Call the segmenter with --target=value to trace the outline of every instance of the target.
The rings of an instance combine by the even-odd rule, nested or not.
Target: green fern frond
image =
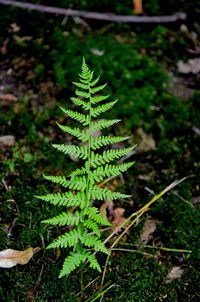
[[[48,194],[41,196],[35,196],[38,198],[42,200],[50,203],[55,205],[71,207],[69,206],[79,206],[82,208],[85,202],[85,193],[83,192],[77,192],[77,194],[75,195],[71,192],[70,191],[62,194],[58,192],[59,193],[54,193]]]
[[[105,95],[107,96],[99,96],[91,97],[91,104],[96,104],[108,98],[110,95]]]
[[[107,120],[92,120],[113,107],[117,101],[105,102],[110,95],[96,95],[105,88],[106,84],[95,86],[99,81],[99,77],[93,79],[93,71],[89,70],[84,58],[79,76],[79,80],[73,83],[77,88],[75,92],[76,96],[69,99],[76,105],[86,110],[82,113],[62,108],[60,109],[69,117],[87,127],[87,129],[82,129],[77,127],[73,128],[57,123],[60,129],[85,143],[80,146],[59,144],[53,144],[53,147],[65,154],[79,158],[86,162],[76,169],[70,174],[68,179],[64,176],[44,176],[44,178],[62,186],[69,190],[63,193],[55,193],[37,196],[40,199],[55,205],[69,207],[76,207],[76,212],[72,213],[71,208],[52,218],[44,220],[43,223],[62,226],[70,226],[70,231],[60,236],[46,248],[73,247],[74,251],[65,259],[59,278],[69,274],[88,259],[90,267],[101,272],[101,269],[92,251],[101,252],[109,255],[109,252],[100,238],[100,225],[105,226],[111,225],[99,212],[95,206],[90,207],[91,199],[95,200],[127,198],[131,196],[118,192],[113,192],[109,189],[100,187],[95,184],[110,176],[114,177],[125,171],[132,166],[134,162],[117,165],[107,164],[112,161],[119,159],[132,151],[134,147],[121,149],[112,149],[96,153],[92,151],[108,145],[118,143],[126,140],[130,137],[101,136],[94,138],[92,132],[100,131],[115,124],[120,121],[119,119]],[[102,105],[98,104],[105,101]]]
[[[43,177],[48,180],[54,182],[52,183],[56,183],[59,184],[66,188],[68,187],[69,183],[69,182],[66,178],[65,176],[50,176],[50,175],[48,176],[43,174]]]
[[[84,57],[83,60],[81,69],[82,69],[81,75],[80,73],[79,76],[85,80],[90,81],[92,80],[93,76],[93,71],[90,71],[86,63]]]
[[[69,110],[65,110],[64,108],[60,107],[61,110],[70,117],[74,119],[75,120],[76,120],[85,126],[87,126],[89,123],[89,116],[75,111]]]
[[[124,194],[120,192],[113,192],[109,189],[107,188],[103,188],[97,186],[97,185],[93,185],[90,191],[91,197],[95,200],[101,200],[105,199],[105,198],[114,200],[119,199],[125,199],[131,197],[131,195]]]
[[[42,223],[48,223],[54,225],[58,225],[62,226],[67,225],[78,225],[80,220],[80,214],[77,210],[73,216],[71,212],[65,213],[67,212],[64,212],[59,215],[49,219],[42,221]]]
[[[86,183],[86,178],[85,176],[81,177],[72,177],[71,180],[66,180],[65,176],[49,176],[43,175],[44,178],[58,184],[62,185],[63,187],[71,189],[76,190],[84,191],[86,189],[87,181]]]
[[[105,151],[104,151],[102,155],[97,153],[91,152],[91,162],[90,162],[93,167],[95,167],[99,165],[103,165],[103,164],[107,163],[116,159],[118,159],[126,155],[132,151],[135,147],[134,145],[133,147],[121,149],[112,149]]]
[[[98,182],[102,181],[105,177],[116,176],[120,175],[123,171],[124,172],[134,164],[136,162],[129,162],[131,163],[127,163],[119,165],[110,165],[106,164],[105,166],[101,166],[91,172],[90,175],[91,178],[95,180],[94,181]]]
[[[96,207],[89,207],[84,209],[83,210],[83,215],[87,215],[88,217],[92,219],[99,224],[106,226],[110,226],[111,224],[103,217],[101,215]]]
[[[78,128],[71,128],[67,126],[60,125],[59,123],[56,124],[60,127],[59,128],[68,133],[72,135],[73,136],[77,137],[79,139],[84,142],[87,142],[89,140],[90,136],[89,132],[87,129],[86,131],[82,130],[82,131]]]
[[[69,182],[69,189],[84,191],[85,191],[87,185],[87,181],[85,176],[81,176],[83,177],[72,177],[70,181]]]
[[[86,98],[90,98],[90,93],[89,93],[82,91],[81,91],[77,89],[75,92],[76,95],[79,96]]]
[[[95,237],[96,236],[90,235],[86,232],[82,234],[80,238],[81,243],[88,247],[95,247],[93,248],[97,251],[100,251],[108,255],[110,254],[109,250],[107,250],[107,249],[101,240],[100,240]]]
[[[87,173],[87,172],[86,168],[82,167],[81,169],[77,169],[70,174],[70,176],[74,176],[83,175]]]
[[[99,136],[101,137],[96,137],[95,139],[92,137],[90,138],[91,142],[91,148],[94,150],[98,149],[106,145],[108,145],[121,142],[130,138],[131,137],[117,137],[103,136]]]
[[[84,263],[87,258],[87,256],[78,252],[70,252],[70,254],[65,260],[61,271],[59,277],[60,278],[71,273],[72,271],[76,269],[76,267],[79,267],[81,263]]]
[[[78,157],[83,159],[87,159],[88,155],[88,153],[87,146],[81,146],[81,147],[73,145],[56,144],[52,144],[53,147],[62,152],[65,154],[70,154],[72,156]]]
[[[98,130],[103,130],[101,129],[106,128],[115,124],[121,121],[122,120],[116,119],[112,119],[114,120],[101,120],[97,122],[91,122],[90,132],[91,131],[93,131],[94,132]]]
[[[91,87],[95,86],[98,82],[100,78],[100,76],[98,77],[90,83],[90,87]]]
[[[93,88],[90,89],[91,93],[94,94],[102,90],[106,87],[107,83],[106,84]]]
[[[73,84],[79,88],[87,90],[91,87],[90,86],[86,84],[87,85],[85,85],[81,83],[76,82],[72,82]],[[86,81],[85,81],[86,83],[88,82]]]
[[[111,109],[116,103],[119,100],[115,100],[117,101],[110,102],[99,106],[95,108],[91,108],[91,115],[92,117],[96,117],[100,115],[101,113],[106,112],[106,111]]]
[[[54,248],[65,247],[65,248],[73,246],[78,243],[78,242],[80,235],[76,228],[66,233],[65,234],[60,236],[54,241],[49,245],[48,244],[47,249]]]
[[[73,97],[69,99],[71,100],[71,101],[78,106],[82,106],[84,108],[82,109],[89,110],[90,108],[89,103],[74,97]]]
[[[100,237],[100,233],[99,228],[97,224],[97,223],[90,219],[86,219],[83,223],[83,226],[89,229],[92,229],[95,234],[99,237]]]
[[[101,273],[102,270],[101,270],[100,266],[97,261],[96,256],[95,258],[94,254],[88,254],[87,257],[90,263],[90,267],[94,269],[96,269]]]

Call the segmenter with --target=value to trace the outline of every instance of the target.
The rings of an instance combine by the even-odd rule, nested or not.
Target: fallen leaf
[[[30,247],[24,251],[20,251],[11,249],[4,250],[0,252],[0,267],[5,268],[10,268],[18,264],[25,265],[23,264],[27,264],[34,254],[36,250],[36,248],[34,248]]]
[[[15,137],[11,135],[8,135],[0,137],[0,144],[3,144],[5,146],[13,146],[15,142]]]
[[[113,216],[113,208],[114,204],[112,200],[107,200],[105,203],[104,202],[100,208],[100,214],[109,221],[112,220]]]
[[[142,0],[133,0],[133,8],[134,6],[133,12],[136,14],[143,14],[143,7]]]
[[[197,197],[193,197],[192,200],[194,204],[199,204],[200,202],[200,196],[195,196]]]
[[[104,50],[100,50],[93,48],[91,48],[90,51],[94,54],[99,56],[103,56],[105,52]]]
[[[8,37],[6,40],[5,38],[5,42],[4,40],[3,45],[1,49],[1,52],[4,56],[7,52],[7,47],[10,40]]]
[[[18,43],[23,43],[25,41],[30,41],[32,38],[32,36],[26,36],[22,37],[15,35],[13,35],[14,40]]]
[[[175,279],[180,279],[184,271],[181,267],[177,266],[173,267],[167,276],[165,280],[166,285],[168,283],[169,283]]]
[[[10,26],[13,32],[17,32],[20,31],[20,26],[17,25],[17,23],[13,23],[11,24],[10,25]]]
[[[138,128],[136,132],[137,132],[137,134],[141,137],[141,141],[139,145],[139,148],[144,151],[155,150],[156,150],[156,144],[154,139],[153,138],[151,133],[149,134],[145,133],[142,128]]]
[[[10,101],[14,102],[17,101],[17,98],[13,95],[9,93],[7,94],[0,95],[0,100],[5,101]]]
[[[114,208],[114,212],[113,215],[114,219],[121,217],[122,217],[125,211],[125,209],[123,208],[116,208],[115,210]]]
[[[152,179],[153,178],[149,175],[139,175],[138,178],[142,180],[148,181]]]
[[[116,208],[115,210],[114,208],[113,217],[113,224],[115,228],[119,226],[121,224],[125,222],[126,218],[124,217],[123,217],[125,210],[124,208]],[[125,228],[128,226],[126,225],[125,225],[121,228]]]
[[[56,259],[60,258],[61,254],[61,249],[60,248],[56,248],[55,252],[56,254]]]
[[[183,60],[178,61],[177,66],[179,72],[183,74],[186,74],[191,73],[196,74],[200,72],[200,58],[193,58],[195,59],[191,59],[186,62],[181,61]]]
[[[140,237],[140,244],[145,245],[148,243],[148,242],[152,237],[153,232],[156,230],[156,224],[154,220],[148,219],[147,219],[142,229]]]

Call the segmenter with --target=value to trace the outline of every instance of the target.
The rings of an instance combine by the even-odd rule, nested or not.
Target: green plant
[[[113,199],[126,198],[130,196],[119,192],[113,192],[109,189],[98,186],[97,183],[108,177],[114,177],[125,171],[132,166],[135,162],[125,163],[118,165],[108,164],[112,161],[128,154],[134,147],[119,149],[112,149],[106,150],[100,153],[94,151],[109,144],[121,142],[128,139],[128,137],[103,136],[93,137],[92,133],[96,132],[115,124],[121,120],[116,119],[110,120],[93,120],[102,113],[112,108],[117,101],[107,102],[101,105],[98,104],[107,99],[108,95],[105,96],[96,94],[107,85],[95,86],[100,78],[93,79],[93,73],[88,67],[83,58],[82,71],[80,75],[80,82],[72,83],[78,87],[75,93],[79,98],[72,97],[71,100],[74,104],[83,108],[84,113],[65,109],[60,107],[63,112],[76,121],[86,127],[83,129],[77,128],[72,128],[68,126],[58,125],[62,130],[77,138],[84,143],[80,146],[59,144],[53,144],[53,147],[62,152],[82,159],[86,162],[82,167],[77,169],[70,174],[71,179],[67,180],[65,176],[43,176],[48,180],[61,185],[66,188],[76,191],[76,194],[71,191],[60,193],[49,194],[42,196],[36,196],[40,199],[51,203],[55,205],[71,207],[78,207],[75,212],[70,211],[64,212],[57,216],[42,222],[62,226],[67,225],[74,226],[69,231],[59,237],[46,248],[70,247],[74,247],[70,254],[65,260],[63,267],[60,273],[60,277],[68,274],[88,260],[90,267],[102,271],[91,249],[92,247],[95,252],[99,251],[109,255],[109,252],[101,240],[99,239],[100,235],[99,225],[108,226],[109,222],[103,218],[96,207],[92,206],[93,200],[102,200],[105,198]],[[89,234],[90,229],[93,233]]]

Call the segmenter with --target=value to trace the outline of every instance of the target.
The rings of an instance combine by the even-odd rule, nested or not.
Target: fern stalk
[[[65,176],[43,176],[48,180],[58,184],[67,189],[64,193],[52,193],[37,197],[43,201],[48,202],[55,205],[67,207],[77,207],[74,213],[66,210],[59,215],[49,219],[44,220],[43,223],[66,226],[71,225],[71,230],[60,236],[50,244],[47,248],[52,248],[63,247],[68,248],[73,247],[73,251],[71,251],[65,260],[59,278],[69,274],[78,267],[81,266],[81,287],[83,290],[83,275],[82,266],[88,260],[91,268],[96,269],[101,273],[101,268],[93,252],[102,252],[108,255],[109,251],[100,239],[100,225],[106,226],[111,224],[107,220],[100,215],[99,210],[95,207],[90,205],[90,199],[96,200],[126,198],[130,196],[119,192],[113,192],[107,188],[99,187],[97,184],[103,181],[105,178],[117,176],[131,167],[135,163],[124,163],[120,165],[111,164],[109,163],[127,154],[135,147],[120,149],[109,149],[100,154],[99,149],[110,144],[125,141],[127,137],[121,137],[101,136],[94,138],[90,133],[108,127],[116,123],[121,120],[95,120],[99,115],[112,108],[116,101],[112,102],[106,102],[107,96],[97,95],[107,84],[96,86],[99,78],[93,79],[93,73],[89,69],[83,58],[82,71],[80,75],[80,82],[72,83],[79,88],[75,91],[77,97],[70,98],[76,106],[83,108],[84,112],[61,109],[67,115],[87,128],[82,129],[78,127],[74,128],[58,124],[59,128],[83,142],[84,146],[52,144],[54,148],[61,152],[78,157],[85,161],[85,165],[77,169],[71,173],[68,180]],[[75,195],[71,190],[76,191]]]

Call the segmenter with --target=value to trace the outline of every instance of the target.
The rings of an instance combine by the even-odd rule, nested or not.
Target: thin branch
[[[112,251],[126,252],[137,253],[147,256],[154,257],[152,258],[157,258],[157,255],[150,254],[145,252],[143,252],[139,250],[132,249],[118,248],[113,248]]]
[[[129,16],[122,15],[118,15],[105,13],[91,12],[81,11],[69,9],[54,7],[47,6],[23,2],[23,3],[19,1],[5,0],[0,0],[0,4],[9,5],[10,5],[24,9],[36,10],[41,12],[61,15],[72,16],[76,16],[88,19],[93,19],[111,22],[124,23],[169,23],[176,22],[180,20],[184,20],[188,19],[186,13],[176,13],[172,15],[166,16],[135,16],[127,15]]]
[[[119,230],[125,223],[129,222],[129,220],[135,216],[137,217],[126,227],[126,228],[117,238],[114,242],[109,249],[112,253],[112,250],[114,247],[127,231],[135,224],[137,225],[138,220],[149,208],[152,204],[169,191],[182,182],[187,179],[191,177],[193,177],[193,175],[191,176],[185,177],[178,181],[175,181],[168,186],[162,191],[159,194],[154,196],[149,202],[144,205],[141,209],[134,213],[130,216],[120,225],[119,225],[117,229],[112,233],[104,240],[104,244],[111,239],[118,229]],[[108,262],[110,255],[108,255],[106,261],[103,272],[102,276],[101,285],[103,285],[104,280],[108,263]]]

